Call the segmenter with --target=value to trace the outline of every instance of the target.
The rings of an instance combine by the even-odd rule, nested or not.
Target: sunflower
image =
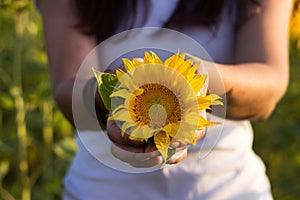
[[[136,59],[130,60],[123,57],[123,63],[126,70],[116,69],[116,79],[119,81],[114,85],[114,89],[110,95],[111,103],[111,115],[108,120],[114,120],[118,122],[120,126],[122,135],[128,134],[130,139],[141,141],[153,141],[158,150],[165,159],[170,157],[171,148],[170,143],[174,140],[178,141],[184,144],[196,144],[197,130],[201,130],[214,124],[208,121],[200,114],[206,109],[210,109],[210,105],[221,105],[220,97],[214,94],[206,95],[206,90],[202,91],[206,87],[207,81],[207,74],[201,74],[198,70],[200,63],[195,63],[193,59],[185,59],[185,54],[175,54],[168,58],[163,62],[154,52],[150,51],[150,53],[145,52],[143,61]]]

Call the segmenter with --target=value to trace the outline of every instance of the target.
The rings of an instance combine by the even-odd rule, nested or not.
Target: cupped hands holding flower
[[[187,147],[191,144],[195,145],[197,140],[202,138],[206,128],[216,124],[207,120],[205,110],[211,109],[211,105],[222,105],[219,96],[214,94],[207,95],[207,75],[201,73],[198,69],[200,62],[194,62],[194,59],[185,59],[185,54],[175,54],[168,58],[164,62],[153,52],[146,52],[143,61],[136,59],[130,60],[123,57],[123,63],[126,70],[117,69],[115,75],[94,71],[96,77],[98,82],[98,90],[105,106],[110,112],[107,130],[109,138],[113,141],[112,152],[119,159],[136,167],[149,167],[164,163],[176,163],[184,159],[187,155]]]

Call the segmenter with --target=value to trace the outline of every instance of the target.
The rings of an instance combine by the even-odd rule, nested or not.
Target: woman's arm
[[[84,35],[74,27],[77,22],[74,12],[74,8],[72,8],[71,0],[41,0],[40,6],[43,22],[44,32],[47,51],[52,82],[55,101],[56,101],[60,109],[67,119],[74,125],[74,121],[72,109],[72,104],[73,88],[75,79],[82,62],[85,58],[96,45],[96,41],[95,37]],[[137,167],[147,167],[159,164],[163,161],[160,155],[154,154],[146,154],[153,151],[155,149],[148,148],[143,144],[134,144],[126,138],[121,136],[120,129],[115,125],[113,121],[108,121],[108,133],[111,139],[117,145],[112,145],[112,151],[115,156]],[[146,155],[137,156],[134,152],[144,152]],[[101,103],[99,96],[96,96],[99,104]],[[179,162],[183,157],[173,161],[174,162]],[[121,149],[117,147],[118,145]]]
[[[53,88],[54,97],[60,109],[69,121],[73,124],[72,105],[72,94],[75,77],[78,70],[82,62],[85,58],[96,45],[96,41],[95,37],[82,34],[75,26],[78,22],[75,15],[73,1],[69,0],[41,0],[40,5],[40,11],[42,16],[44,33],[45,40]]]
[[[260,0],[261,8],[258,13],[251,17],[242,25],[237,33],[236,54],[236,65],[227,65],[217,64],[218,69],[223,79],[227,98],[227,117],[233,119],[240,119],[263,120],[269,117],[274,108],[285,92],[288,84],[289,76],[288,49],[288,40],[289,20],[293,3],[293,0]]]

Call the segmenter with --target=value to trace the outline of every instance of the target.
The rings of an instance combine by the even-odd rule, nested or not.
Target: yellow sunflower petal
[[[156,147],[163,157],[163,158],[167,158],[169,145],[170,143],[170,139],[169,135],[162,131],[158,132],[158,133],[154,135],[154,142]]]
[[[143,126],[143,138],[147,138],[147,139],[153,136],[157,131],[155,129],[151,128],[146,125],[147,126]]]
[[[137,88],[134,92],[134,94],[135,96],[140,95],[144,92],[144,89],[142,88]]]
[[[111,115],[106,119],[109,120],[114,120],[114,119],[113,115]]]
[[[219,100],[222,99],[219,95],[213,94],[208,95],[211,97],[212,105],[224,105],[222,101]]]
[[[141,141],[139,142],[145,141],[145,139],[138,137],[133,136],[135,135],[129,135],[129,139],[136,141]]]
[[[175,54],[165,60],[164,63],[165,66],[168,66],[174,68],[174,66],[175,66],[178,59],[179,59],[179,55],[177,54]]]
[[[150,51],[154,62],[156,64],[163,64],[162,60],[156,55],[158,54],[156,54],[152,51]]]
[[[204,109],[211,109],[210,105],[223,105],[223,104],[220,100],[219,102],[220,97],[218,95],[214,94],[209,94],[211,95],[203,96],[199,96],[197,97],[199,108],[199,110]]]
[[[121,79],[125,72],[120,69],[117,69],[116,71],[116,75],[119,80]]]
[[[176,70],[186,78],[188,71],[191,66],[191,64],[187,61],[182,62],[180,65],[176,65],[175,68]]]
[[[173,138],[183,143],[192,143],[195,139],[195,137],[197,137],[195,133],[195,127],[185,122],[181,122],[179,131],[177,133]]]
[[[113,115],[117,112],[118,112],[122,109],[127,110],[127,107],[123,104],[120,105],[113,109],[112,114]]]
[[[122,58],[123,63],[125,68],[128,72],[134,69],[135,67],[135,65],[131,62],[132,61],[126,58]]]
[[[193,66],[194,67],[197,69],[198,69],[201,63],[200,61],[196,62],[195,62]]]
[[[170,123],[166,125],[161,129],[172,137],[174,137],[177,133],[179,129],[180,124],[178,123]]]
[[[122,78],[120,79],[119,80],[120,83],[119,88],[127,88],[130,92],[134,92],[137,88],[138,90],[138,86],[134,83],[132,78],[131,75],[128,74],[128,73],[124,73],[126,74],[123,74]]]
[[[121,129],[122,131],[126,132],[126,130],[134,126],[135,126],[135,124],[130,122],[124,122]]]
[[[118,111],[113,114],[114,120],[122,121],[127,122],[133,122],[132,117],[131,119],[130,113],[126,110],[120,110]]]
[[[137,126],[131,130],[129,138],[132,139],[130,138],[135,138],[146,139],[144,138],[143,137],[143,131],[140,126]]]
[[[209,121],[204,118],[201,116],[199,116],[199,119],[198,128],[196,129],[201,130],[205,128],[206,128],[220,124],[220,122],[215,122]]]
[[[126,99],[131,97],[132,93],[131,94],[128,90],[124,89],[119,89],[121,90],[114,91],[110,96],[110,98],[115,97],[121,97]]]
[[[154,60],[152,56],[147,52],[145,52],[144,57],[144,63],[146,64],[150,64],[154,63],[153,60]]]
[[[173,60],[173,62],[171,64],[174,69],[180,72],[181,72],[182,69],[181,68],[185,61],[184,58],[179,55],[178,55],[176,60]]]
[[[190,80],[193,79],[196,75],[196,73],[197,67],[193,66],[194,67],[191,67],[187,73],[186,78],[188,79],[186,80]]]
[[[205,82],[205,80],[206,80],[204,76],[200,75],[197,76],[193,78],[195,79],[192,79],[189,83],[193,89],[195,93],[198,93],[203,86]]]

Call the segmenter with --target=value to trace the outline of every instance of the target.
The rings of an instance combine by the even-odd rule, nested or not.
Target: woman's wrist
[[[95,98],[95,109],[97,118],[102,129],[106,130],[107,118],[108,113],[109,113],[107,109],[106,109],[100,96],[97,90],[98,90],[98,86],[96,91]]]
[[[106,129],[107,117],[108,112],[104,105],[100,96],[98,92],[97,82],[95,78],[90,78],[92,79],[88,80],[85,86],[83,94],[84,98],[85,106],[87,110],[91,115],[96,117],[102,129]]]

